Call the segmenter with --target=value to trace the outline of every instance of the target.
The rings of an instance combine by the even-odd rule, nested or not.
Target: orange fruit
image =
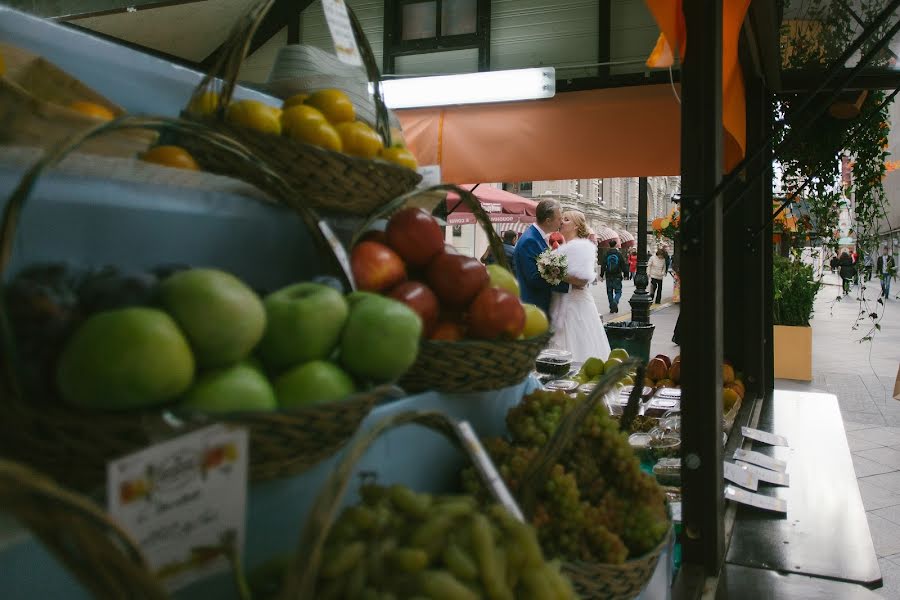
[[[282,106],[282,110],[286,110],[289,108],[296,106],[303,105],[308,98],[309,98],[309,94],[304,93],[300,93],[292,96],[285,100]]]
[[[265,133],[277,135],[281,135],[281,110],[256,100],[240,100],[229,105],[225,118],[229,124]]]
[[[314,119],[309,119],[292,123],[291,128],[286,132],[291,139],[324,148],[325,149],[340,152],[342,149],[342,142],[341,138],[333,126],[326,121],[318,121]]]
[[[414,170],[416,170],[418,166],[415,156],[407,149],[401,146],[395,146],[390,148],[385,148],[381,153],[381,157],[387,161]]]
[[[110,121],[115,118],[115,114],[107,108],[101,105],[92,102],[84,101],[75,101],[69,104],[69,108],[86,116],[88,116],[99,120]]]
[[[723,399],[723,411],[727,413],[727,412],[731,410],[738,401],[739,397],[736,391],[732,389],[727,388],[723,390],[722,401]]]
[[[330,123],[335,124],[345,122],[352,122],[355,118],[355,110],[352,103],[343,91],[335,89],[323,89],[315,92],[306,99],[305,103],[318,109],[323,113]]]
[[[381,136],[366,124],[358,121],[338,123],[335,128],[340,136],[342,142],[343,152],[350,155],[370,159],[376,157],[383,148],[383,142]]]
[[[281,124],[283,133],[292,138],[292,131],[302,128],[304,122],[327,123],[327,121],[322,113],[317,109],[313,107],[305,105],[294,105],[294,106],[284,109],[281,116]]]
[[[214,114],[218,105],[219,100],[219,96],[216,92],[208,91],[204,91],[199,95],[192,98],[187,108],[187,112],[193,115],[200,116],[210,116]]]
[[[191,155],[187,151],[180,147],[172,145],[163,145],[152,148],[139,157],[144,161],[169,167],[193,170],[200,170],[199,166]]]

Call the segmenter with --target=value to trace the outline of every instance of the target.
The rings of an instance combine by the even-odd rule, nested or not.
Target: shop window
[[[385,0],[384,62],[383,69],[385,73],[395,74],[395,62],[398,57],[427,53],[466,49],[478,49],[478,70],[489,70],[490,0]]]
[[[522,192],[532,192],[533,190],[533,182],[520,182],[518,186],[519,191]]]

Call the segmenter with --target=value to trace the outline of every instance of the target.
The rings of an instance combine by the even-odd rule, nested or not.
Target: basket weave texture
[[[70,486],[83,491],[103,484],[107,462],[174,435],[211,422],[224,422],[247,427],[250,435],[250,476],[257,481],[301,472],[338,450],[354,433],[376,402],[399,392],[392,386],[381,386],[333,403],[314,404],[290,410],[202,415],[173,414],[162,408],[122,413],[83,411],[67,406],[57,399],[29,397],[22,387],[14,338],[5,306],[0,306],[0,339],[5,349],[0,355],[0,404],[4,417],[0,421],[0,453],[37,467]],[[79,135],[48,153],[27,172],[7,203],[0,226],[0,275],[7,268],[12,254],[20,215],[40,174],[57,163],[82,143],[111,131],[140,128],[167,133],[174,130],[228,153],[236,160],[251,162],[259,171],[272,200],[298,212],[308,226],[312,240],[326,255],[333,246],[320,227],[319,218],[291,194],[291,189],[264,161],[256,159],[252,152],[233,140],[198,124],[178,120],[125,117]],[[340,261],[332,254],[332,265],[337,273]]]

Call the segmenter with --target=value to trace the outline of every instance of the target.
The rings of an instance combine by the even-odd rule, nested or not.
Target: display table
[[[739,566],[843,581],[874,588],[881,585],[882,579],[862,502],[837,400],[835,395],[780,391],[776,390],[771,400],[763,404],[757,428],[787,437],[791,448],[775,447],[754,442],[752,450],[787,461],[791,487],[760,486],[760,492],[787,500],[788,512],[786,516],[742,506],[738,507],[732,538],[726,559],[734,579],[753,572],[735,568]],[[772,592],[749,597],[800,597]],[[833,595],[829,593],[815,597],[851,598],[856,596]],[[775,580],[768,576],[761,576],[765,587]]]

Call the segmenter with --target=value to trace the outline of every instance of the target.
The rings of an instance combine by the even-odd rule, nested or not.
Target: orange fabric
[[[442,181],[533,181],[590,178],[678,175],[680,171],[680,108],[670,86],[665,84],[561,93],[548,100],[396,111],[402,125],[405,139],[420,165],[441,165]]]
[[[668,68],[674,66],[674,56],[671,48],[668,43],[664,34],[660,33],[658,37],[656,45],[645,63],[647,67],[654,68]]]
[[[722,117],[724,133],[723,155],[725,171],[731,171],[745,155],[746,147],[746,102],[744,82],[738,56],[738,47],[740,31],[751,0],[723,0],[722,71]],[[688,36],[682,10],[682,0],[645,0],[646,5],[653,15],[661,32],[661,36],[667,40],[670,47],[678,47],[680,57],[683,63],[686,57],[686,44]],[[664,64],[656,65],[650,61],[656,61],[660,43],[659,39],[647,62],[648,66],[669,66]]]

